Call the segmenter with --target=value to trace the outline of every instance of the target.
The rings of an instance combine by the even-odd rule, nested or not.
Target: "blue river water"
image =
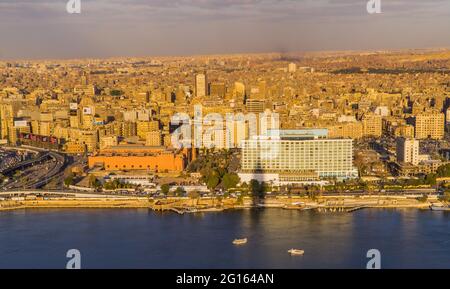
[[[37,209],[0,212],[0,268],[65,268],[67,262],[66,253],[69,249],[78,249],[81,253],[81,268],[166,268],[183,269],[187,268],[248,269],[345,268],[364,268],[369,260],[366,256],[368,249],[377,249],[381,252],[381,268],[450,268],[450,213],[410,209],[398,210],[363,210],[352,213],[323,213],[275,209],[240,210],[215,213],[177,215],[173,213],[157,213],[144,209],[55,209],[49,210]],[[287,252],[291,247],[305,250],[304,256],[290,256]],[[248,243],[243,246],[233,246],[232,239],[248,237]]]

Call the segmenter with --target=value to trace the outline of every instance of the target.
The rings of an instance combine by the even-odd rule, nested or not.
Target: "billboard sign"
[[[25,120],[18,120],[14,121],[14,126],[15,128],[19,128],[28,127],[28,122]]]

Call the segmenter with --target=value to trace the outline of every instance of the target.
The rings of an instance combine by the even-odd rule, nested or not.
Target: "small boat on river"
[[[232,243],[235,245],[243,245],[247,243],[248,242],[247,238],[242,238],[244,239],[235,239]]]
[[[292,255],[293,256],[304,255],[304,250],[296,249],[292,249],[288,250],[288,253]]]

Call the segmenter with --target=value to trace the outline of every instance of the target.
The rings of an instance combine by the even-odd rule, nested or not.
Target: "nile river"
[[[171,213],[157,213],[143,209],[40,210],[0,211],[0,268],[65,268],[67,260],[66,253],[69,249],[78,249],[81,253],[81,268],[249,268],[365,268],[368,260],[366,256],[367,251],[374,248],[381,251],[381,268],[450,268],[450,213],[415,210],[363,210],[352,213],[318,213],[310,211],[293,211],[278,209],[244,210],[213,213],[178,215]],[[248,244],[239,247],[232,245],[233,238],[248,237]],[[305,249],[305,255],[293,257],[286,252],[291,248]]]

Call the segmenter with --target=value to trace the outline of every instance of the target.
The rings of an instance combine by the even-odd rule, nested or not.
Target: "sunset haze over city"
[[[70,15],[65,12],[66,0],[1,0],[0,5],[0,34],[3,40],[0,49],[0,59],[37,58],[69,58],[125,56],[189,55],[252,52],[279,52],[325,50],[371,50],[412,48],[449,47],[450,41],[446,35],[450,26],[450,2],[445,0],[383,0],[382,14],[369,15],[366,11],[366,1],[362,0],[149,0],[82,0],[82,13]]]

